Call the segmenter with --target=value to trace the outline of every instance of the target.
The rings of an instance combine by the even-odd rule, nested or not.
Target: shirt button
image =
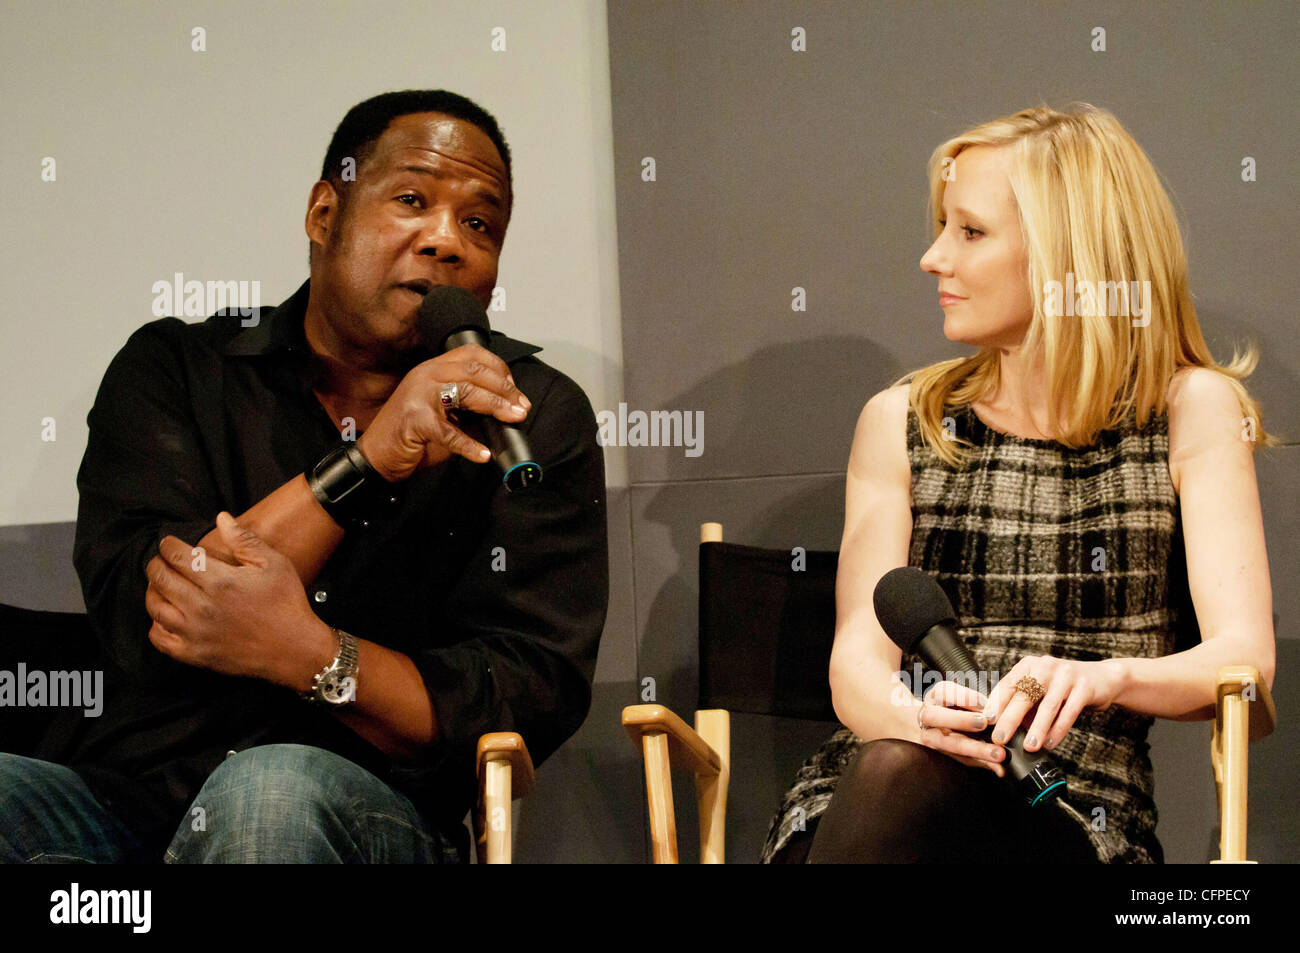
[[[230,749],[232,750],[228,750],[225,756],[227,759],[233,756],[237,753],[235,749]]]
[[[314,594],[314,598],[317,603],[324,603],[327,599],[327,592],[324,590],[317,590]]]

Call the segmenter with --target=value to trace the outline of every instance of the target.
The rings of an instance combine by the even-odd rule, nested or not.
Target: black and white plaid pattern
[[[957,613],[960,630],[978,665],[989,677],[988,689],[1024,655],[1045,655],[1082,660],[1164,656],[1199,638],[1187,588],[1180,511],[1168,468],[1167,415],[1152,416],[1140,430],[1131,412],[1119,428],[1103,432],[1094,446],[1072,450],[1054,442],[1010,436],[988,428],[968,406],[951,410],[956,436],[974,445],[972,462],[964,469],[949,468],[921,439],[914,412],[909,409],[907,446],[911,472],[913,526],[908,563],[926,570],[948,594]],[[1068,793],[1057,802],[1086,831],[1104,862],[1160,862],[1164,856],[1157,840],[1152,770],[1145,738],[1153,719],[1113,705],[1108,711],[1085,710],[1053,754],[1068,780]],[[841,773],[862,742],[842,726],[799,770],[772,823],[761,859],[765,863],[786,844],[801,819],[808,822],[826,810]],[[919,658],[903,658],[904,672],[914,672]]]

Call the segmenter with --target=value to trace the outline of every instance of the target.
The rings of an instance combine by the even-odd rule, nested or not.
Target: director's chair
[[[792,571],[791,552],[723,543],[721,523],[703,523],[699,558],[700,618],[699,641],[700,695],[694,730],[664,705],[634,705],[623,709],[622,723],[644,756],[653,863],[677,863],[676,825],[670,771],[683,768],[694,774],[700,821],[700,853],[702,863],[723,863],[727,789],[730,777],[729,711],[737,711],[835,722],[828,675],[835,622],[834,584],[838,553],[808,550],[803,571]],[[1249,744],[1272,733],[1277,719],[1271,693],[1253,665],[1231,665],[1218,670],[1216,711],[1210,751],[1220,818],[1220,858],[1212,863],[1252,863],[1246,857],[1248,765]]]

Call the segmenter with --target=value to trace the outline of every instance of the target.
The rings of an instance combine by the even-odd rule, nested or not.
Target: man
[[[13,861],[55,856],[99,860],[235,861],[428,862],[468,860],[464,815],[474,798],[473,750],[482,731],[519,730],[539,763],[575,732],[586,715],[608,588],[603,466],[590,403],[575,382],[530,356],[540,349],[493,333],[490,350],[469,344],[432,359],[420,346],[414,316],[430,287],[453,284],[489,304],[513,199],[509,151],[493,118],[469,100],[443,90],[384,94],[352,108],[334,135],[306,212],[311,277],[289,300],[252,323],[227,313],[190,326],[170,317],[138,329],[109,367],[90,415],[74,556],[92,623],[120,684],[99,721],[57,735],[39,760],[0,756],[0,818]],[[525,431],[544,482],[510,494],[485,448],[458,424],[456,409],[494,416]]]

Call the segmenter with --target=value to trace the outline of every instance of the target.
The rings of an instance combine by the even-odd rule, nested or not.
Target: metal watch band
[[[357,640],[351,634],[337,628],[332,629],[339,641],[339,651],[332,663],[314,677],[312,690],[301,694],[306,700],[339,705],[347,704],[355,700],[359,653]]]

